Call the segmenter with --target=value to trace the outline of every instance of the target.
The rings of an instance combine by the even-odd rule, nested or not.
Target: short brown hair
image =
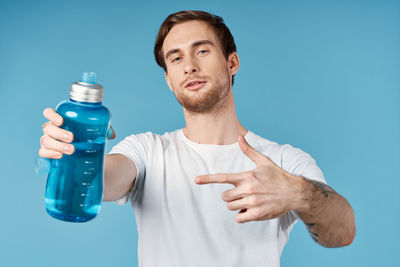
[[[163,55],[162,49],[164,40],[171,29],[177,24],[193,20],[199,20],[205,22],[212,27],[219,42],[226,60],[231,53],[236,52],[236,46],[232,35],[228,27],[224,23],[223,19],[219,16],[214,15],[207,12],[194,10],[185,10],[170,15],[165,19],[160,28],[157,37],[155,41],[154,50],[154,54],[157,64],[161,67],[167,72],[167,69]],[[232,75],[232,85],[233,83],[233,77]]]

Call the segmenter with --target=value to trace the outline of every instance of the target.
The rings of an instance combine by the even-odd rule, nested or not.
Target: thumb
[[[250,159],[256,163],[256,165],[259,165],[266,162],[268,159],[266,156],[259,152],[247,143],[247,142],[243,136],[239,136],[239,145],[243,153],[249,157]]]
[[[110,140],[114,139],[116,138],[116,134],[113,128],[112,127],[111,125],[107,132],[107,139]]]

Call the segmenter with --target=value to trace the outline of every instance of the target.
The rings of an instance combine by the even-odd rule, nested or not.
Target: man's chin
[[[218,101],[218,97],[213,97],[215,98],[208,98],[196,99],[194,102],[193,99],[181,99],[177,101],[187,110],[191,112],[200,113],[206,113],[211,111],[216,105]]]
[[[194,90],[186,89],[182,91],[181,90],[181,94],[175,94],[177,101],[188,111],[196,113],[207,113],[213,110],[217,106],[219,101],[221,101],[221,94],[220,90],[210,90],[210,84],[206,82],[206,85],[201,88]]]

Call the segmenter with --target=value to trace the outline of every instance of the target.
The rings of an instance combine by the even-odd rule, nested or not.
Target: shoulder
[[[251,146],[260,152],[268,156],[272,156],[275,158],[286,159],[290,159],[299,155],[307,154],[306,152],[289,144],[280,144],[262,137],[254,133],[249,131],[248,135],[245,137]]]
[[[166,132],[163,134],[159,134],[148,131],[149,132],[140,133],[136,134],[132,134],[128,136],[123,139],[124,142],[133,143],[137,144],[138,143],[139,143],[144,146],[149,148],[156,145],[160,145],[164,146],[168,144],[177,140],[177,138],[179,130],[175,130],[177,131],[170,132]]]
[[[137,139],[142,142],[150,142],[161,141],[166,140],[175,139],[179,130],[175,130],[177,131],[169,132],[165,132],[164,134],[160,134],[154,133],[150,131],[142,133],[132,134],[124,138],[128,140]]]
[[[262,137],[250,131],[247,138],[248,143],[262,153],[266,153],[270,154],[279,155],[281,158],[290,159],[300,156],[311,156],[305,152],[301,149],[293,146],[289,144],[280,144]]]
[[[308,153],[299,148],[293,146],[289,144],[280,144],[257,135],[255,133],[249,132],[249,137],[248,143],[252,146],[258,151],[263,154],[267,156],[276,164],[283,169],[288,172],[295,175],[304,176],[308,178],[317,180],[325,182],[322,172],[316,163],[315,159]]]

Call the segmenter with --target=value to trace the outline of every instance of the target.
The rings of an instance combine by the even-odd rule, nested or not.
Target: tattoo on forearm
[[[336,192],[331,188],[331,187],[321,182],[320,182],[313,180],[307,180],[310,182],[320,189],[321,190],[321,194],[326,198],[328,197],[328,193]]]
[[[315,242],[319,243],[319,238],[318,240],[319,234],[313,231],[312,228],[315,224],[316,223],[305,223],[306,226],[308,231],[310,234],[310,235]]]
[[[323,238],[324,234],[320,232],[321,230],[319,226],[316,222],[311,222],[315,219],[309,218],[309,222],[304,222],[307,229],[312,239],[316,242],[320,244],[320,238]],[[320,192],[323,197],[321,198],[324,199],[330,197],[328,196],[333,194],[331,193],[337,193],[332,188],[324,183],[318,181],[307,179],[309,182],[315,186],[315,189],[314,194]],[[319,235],[321,234],[322,236]]]
[[[306,223],[307,228],[310,228],[314,226],[316,224],[314,223]]]

